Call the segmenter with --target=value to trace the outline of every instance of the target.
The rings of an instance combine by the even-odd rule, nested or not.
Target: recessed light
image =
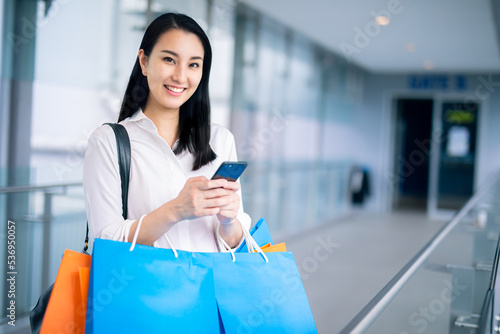
[[[434,69],[435,65],[434,64],[431,60],[425,60],[423,63],[423,65],[424,69],[429,70],[430,70]]]
[[[385,16],[381,15],[382,16],[377,16],[375,17],[375,21],[378,25],[383,26],[385,26],[389,24],[390,22],[389,18]]]
[[[416,45],[413,43],[406,43],[404,47],[405,51],[410,52],[416,52]]]

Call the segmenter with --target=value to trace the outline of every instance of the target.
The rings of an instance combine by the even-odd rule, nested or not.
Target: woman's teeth
[[[185,89],[183,88],[177,88],[170,86],[165,85],[165,86],[167,89],[172,91],[176,93],[180,93]]]

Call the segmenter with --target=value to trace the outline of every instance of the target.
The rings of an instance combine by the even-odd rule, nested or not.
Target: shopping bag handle
[[[132,242],[130,249],[130,251],[132,251],[136,248],[135,247],[140,229],[140,228],[142,225],[143,220],[147,214],[144,214],[144,215],[140,217],[138,224],[136,228]],[[177,251],[168,237],[167,234],[164,234],[164,236],[169,244],[174,253],[175,257],[178,258],[178,254]]]
[[[240,222],[242,229],[244,238],[247,244],[249,252],[253,252],[258,251],[265,260],[267,264],[269,262],[267,257],[260,247],[259,247],[257,243],[253,238],[250,233]],[[146,214],[141,216],[135,231],[131,246],[130,251],[134,250],[142,223]],[[231,254],[233,262],[236,260],[235,255],[235,250],[231,249],[227,243],[222,238],[218,232],[217,234],[219,239]],[[165,232],[164,236],[169,245],[173,252],[176,258],[178,258],[178,253],[176,249],[173,245],[167,234]]]
[[[139,233],[140,229],[141,226],[144,218],[147,214],[145,214],[141,216],[138,222],[138,224],[136,228],[132,242],[130,249],[130,251],[133,251],[135,247]]]
[[[267,264],[269,262],[267,257],[258,244],[247,229],[240,222],[245,240],[248,248],[249,252],[254,252],[256,251],[261,254],[261,255],[265,260]]]
[[[242,223],[238,221],[241,225],[242,230],[244,239],[245,239],[247,247],[249,252],[252,253],[256,251],[261,254],[261,256],[265,259],[266,263],[270,262],[265,254],[251,235],[249,231],[244,227]],[[234,263],[235,261],[235,249],[232,249],[220,235],[220,233],[217,233],[217,235],[219,240],[226,248],[231,254],[233,261]]]
[[[249,253],[254,253],[256,250],[265,260],[267,264],[269,262],[267,257],[257,243],[253,238],[248,230],[244,227],[242,223],[237,220],[241,225],[243,236],[246,242]],[[143,214],[140,218],[137,225],[132,242],[130,249],[130,252],[134,250],[142,223],[144,218],[147,214]],[[218,231],[217,236],[219,240],[226,248],[231,254],[233,262],[236,260],[235,255],[235,250],[231,248],[221,236]],[[173,245],[167,234],[165,232],[164,236],[169,245],[173,252],[176,258],[178,258],[178,253],[176,249]]]
[[[234,261],[235,263],[235,251],[233,250],[232,249],[220,235],[220,225],[219,225],[217,233],[217,237],[220,243],[222,243],[226,249],[227,250],[231,253],[233,263]]]

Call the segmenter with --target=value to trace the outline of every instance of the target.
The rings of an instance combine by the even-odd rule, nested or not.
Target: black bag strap
[[[121,181],[122,199],[122,215],[124,219],[127,219],[128,197],[128,189],[129,185],[130,171],[131,151],[130,142],[128,134],[126,130],[121,124],[113,123],[105,123],[110,126],[111,126],[115,133],[117,145],[118,158]]]
[[[122,209],[122,215],[124,219],[127,219],[128,203],[128,192],[130,176],[131,152],[130,140],[127,132],[124,126],[120,124],[114,123],[104,123],[110,126],[113,130],[115,134],[117,146],[119,168],[121,181]],[[88,254],[89,229],[87,221],[87,227],[85,241],[85,245],[82,253]]]

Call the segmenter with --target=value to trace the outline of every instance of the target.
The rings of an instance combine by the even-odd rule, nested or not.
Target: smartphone
[[[247,162],[243,161],[227,161],[222,163],[215,173],[212,179],[219,179],[223,178],[229,181],[236,181],[240,176],[243,172],[247,166]]]

